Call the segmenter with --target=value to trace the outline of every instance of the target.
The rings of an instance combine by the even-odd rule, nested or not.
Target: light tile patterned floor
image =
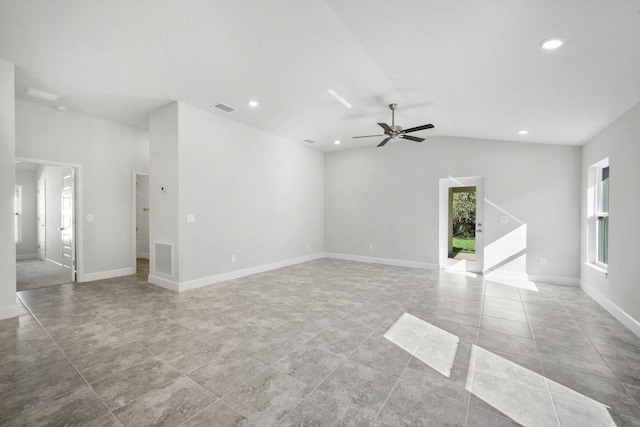
[[[537,283],[537,291],[447,273],[324,259],[178,294],[147,284],[144,274],[83,284],[69,284],[18,293],[21,317],[0,321],[0,425],[278,425],[359,425],[390,426],[408,425],[499,426],[519,425],[507,416],[522,420],[542,420],[550,425],[601,425],[603,415],[619,426],[640,426],[640,340],[579,289]],[[448,378],[383,337],[405,312],[460,338]],[[472,386],[467,385],[471,365],[475,367]],[[610,408],[602,414],[602,406],[587,405],[594,401]]]

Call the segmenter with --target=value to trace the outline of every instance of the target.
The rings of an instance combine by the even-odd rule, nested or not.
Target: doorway
[[[73,282],[76,280],[76,229],[75,225],[76,199],[75,186],[76,176],[75,167],[16,161],[16,183],[23,189],[22,218],[20,225],[21,240],[16,245],[16,277],[17,291],[27,290]]]
[[[440,179],[440,223],[439,248],[440,268],[446,270],[482,273],[484,253],[483,234],[484,194],[483,185],[484,177],[473,177],[453,178]]]
[[[148,275],[149,271],[149,181],[149,175],[145,173],[133,172],[133,196],[135,236],[134,243],[134,248],[136,273],[140,275]],[[146,282],[147,277],[143,277]]]

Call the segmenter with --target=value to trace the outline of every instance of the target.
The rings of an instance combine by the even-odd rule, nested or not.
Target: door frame
[[[83,217],[83,168],[81,164],[55,161],[51,160],[21,157],[16,157],[15,160],[25,163],[37,164],[41,166],[51,166],[69,168],[74,169],[75,178],[74,207],[74,214],[75,222],[73,225],[75,233],[74,243],[75,247],[76,273],[76,281],[79,283],[84,281],[84,246],[83,221],[81,220]]]
[[[439,262],[440,270],[446,270],[468,272],[479,274],[483,274],[484,261],[484,177],[480,176],[472,177],[453,177],[449,176],[448,178],[441,178],[439,182]],[[450,224],[449,205],[449,188],[476,187],[476,257],[475,261],[465,260],[453,260],[449,258],[449,228]]]
[[[149,176],[149,172],[142,172],[134,170],[132,172],[132,230],[132,263],[134,271],[134,274],[137,273],[137,235],[136,231],[137,221],[137,186],[136,188],[137,176],[140,175]],[[151,246],[149,241],[149,252],[151,252]],[[150,194],[147,195],[150,197]]]

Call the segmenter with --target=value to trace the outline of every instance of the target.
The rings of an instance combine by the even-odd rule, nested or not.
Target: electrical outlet
[[[547,257],[543,256],[541,257],[540,258],[540,264],[543,265],[547,265],[548,261]]]
[[[499,220],[500,224],[505,224],[509,223],[509,216],[505,215],[503,215],[499,217]]]
[[[236,262],[236,254],[232,254],[231,256],[231,260],[232,262]]]
[[[371,242],[369,245],[369,250],[373,250],[373,245]]]

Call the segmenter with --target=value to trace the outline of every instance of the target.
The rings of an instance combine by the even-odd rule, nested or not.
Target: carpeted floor
[[[54,266],[53,264],[37,259],[17,261],[16,267],[17,291],[22,291],[63,284],[71,282],[63,276],[61,267]]]

